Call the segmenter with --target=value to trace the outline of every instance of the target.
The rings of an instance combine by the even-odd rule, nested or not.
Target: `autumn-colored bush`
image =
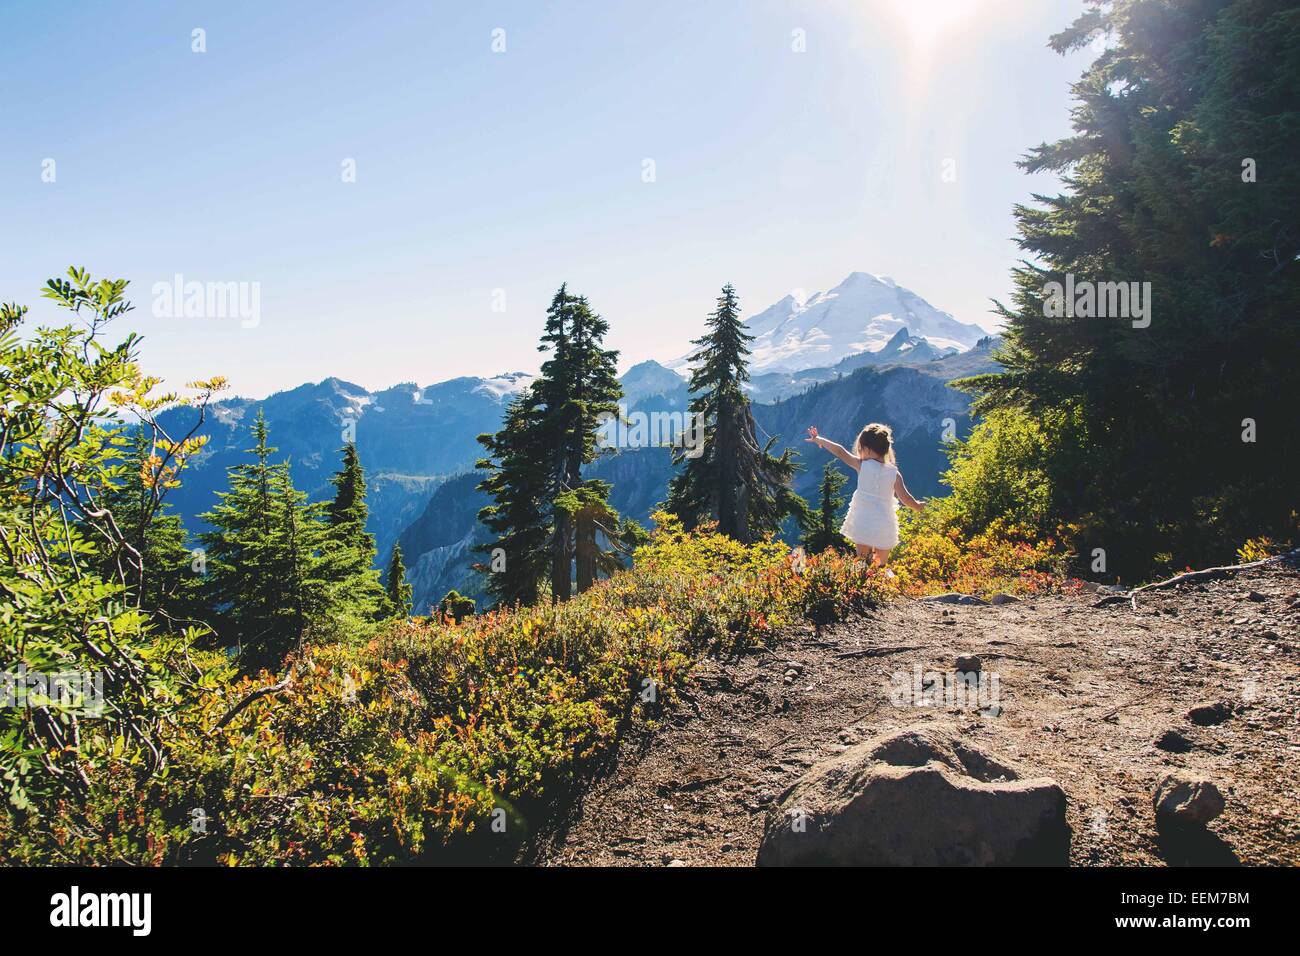
[[[772,642],[782,629],[805,618],[821,622],[875,605],[889,593],[889,579],[854,559],[835,555],[798,559],[777,541],[745,546],[708,530],[688,534],[670,517],[661,514],[651,540],[636,552],[634,566],[564,604],[501,610],[455,622],[442,617],[398,625],[365,644],[331,643],[296,653],[284,674],[234,680],[231,667],[216,655],[196,658],[203,675],[188,705],[166,729],[166,772],[150,774],[131,745],[87,736],[80,752],[88,782],[83,799],[8,811],[0,820],[0,861],[39,863],[383,864],[434,859],[446,854],[509,855],[545,810],[545,801],[632,727],[649,724],[674,702],[694,663],[706,655],[729,655]]]
[[[1053,538],[1039,539],[1034,532],[1014,525],[1004,519],[995,519],[981,532],[965,535],[943,501],[935,503],[920,516],[909,512],[900,517],[901,541],[891,563],[903,592],[914,596],[952,592],[986,595],[1002,592],[1015,594],[1044,590],[1062,577],[1066,559],[1065,549]]]

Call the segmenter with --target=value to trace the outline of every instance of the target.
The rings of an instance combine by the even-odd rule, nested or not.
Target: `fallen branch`
[[[836,659],[841,659],[861,657],[872,657],[881,656],[921,649],[917,646],[896,646],[894,647],[888,647],[864,649],[841,653],[835,655]]]
[[[256,700],[269,695],[281,692],[292,686],[293,680],[292,673],[276,684],[263,687],[253,691],[246,696],[222,717],[212,731],[214,733],[222,728],[244,709]]]
[[[1093,604],[1093,607],[1101,607],[1127,600],[1135,612],[1137,608],[1137,596],[1141,591],[1160,590],[1188,583],[1225,578],[1241,571],[1259,568],[1286,561],[1300,559],[1300,547],[1289,552],[1257,561],[1237,565],[1223,566],[1181,573],[1166,580],[1141,586],[1119,595],[1108,596]]]

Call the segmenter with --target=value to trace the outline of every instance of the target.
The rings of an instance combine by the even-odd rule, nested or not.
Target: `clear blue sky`
[[[254,396],[335,374],[370,388],[537,367],[536,342],[546,305],[560,281],[586,295],[613,325],[608,343],[623,351],[623,363],[681,355],[724,281],[734,282],[749,315],[795,289],[818,292],[857,269],[891,276],[959,319],[993,325],[987,301],[1010,291],[1008,270],[1017,257],[1011,206],[1054,183],[1025,176],[1012,165],[1027,147],[1068,132],[1069,89],[1085,58],[1060,59],[1045,44],[1082,9],[1078,0],[589,0],[497,2],[5,3],[0,11],[7,61],[0,87],[1,300],[29,303],[40,321],[55,315],[36,295],[45,279],[76,263],[99,275],[129,278],[137,310],[122,323],[143,333],[145,368],[174,382],[225,373],[239,394]],[[234,318],[157,318],[151,314],[151,287],[180,273],[188,280],[260,283],[260,323],[246,329]],[[193,29],[206,30],[207,53],[191,52]],[[356,183],[341,181],[345,159],[356,160]],[[505,53],[491,50],[495,28],[505,29]],[[46,159],[55,159],[55,182],[41,181]],[[506,312],[492,311],[496,289],[505,289]],[[643,182],[644,159],[654,160],[656,182]],[[948,158],[955,160],[956,182],[941,179]],[[803,30],[807,52],[794,52],[794,30]]]

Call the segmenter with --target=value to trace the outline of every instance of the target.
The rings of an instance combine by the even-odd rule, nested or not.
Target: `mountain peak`
[[[891,337],[884,347],[885,350],[898,347],[911,341],[912,337],[907,327],[903,326]]]
[[[882,276],[860,271],[853,271],[835,289],[852,284],[872,284],[893,288],[898,285],[893,278],[888,276]]]
[[[747,330],[756,337],[752,345],[751,369],[756,372],[774,371],[791,372],[833,365],[852,355],[889,349],[900,351],[923,340],[935,349],[965,351],[988,334],[978,325],[960,322],[889,277],[855,270],[833,289],[815,294],[802,303],[790,295],[746,321]]]

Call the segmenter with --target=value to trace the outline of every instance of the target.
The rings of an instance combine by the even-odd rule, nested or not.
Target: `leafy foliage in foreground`
[[[198,409],[197,421],[222,380],[195,383],[193,399],[156,392],[159,380],[143,375],[135,359],[138,341],[133,335],[112,349],[97,340],[103,326],[130,309],[123,280],[97,280],[76,267],[63,279],[51,279],[43,295],[74,315],[80,327],[40,328],[21,340],[17,331],[28,309],[20,305],[0,305],[0,677],[0,774],[7,806],[18,808],[83,796],[91,785],[80,756],[84,747],[114,747],[149,772],[163,772],[167,761],[158,741],[170,714],[182,704],[190,666],[184,648],[193,635],[169,619],[167,633],[156,630],[172,595],[163,582],[173,576],[178,557],[165,520],[152,536],[148,530],[185,460],[203,448],[195,429],[186,435],[169,435],[156,421],[157,410],[176,401],[191,401]],[[27,684],[27,675],[57,676],[62,688]],[[164,576],[150,577],[152,559],[163,559]],[[108,505],[118,504],[123,521],[116,520]]]
[[[90,783],[84,800],[51,802],[20,811],[10,805],[0,823],[0,862],[299,864],[376,864],[435,859],[457,852],[492,858],[511,852],[544,812],[544,802],[631,728],[651,722],[673,703],[693,664],[706,655],[729,655],[772,642],[780,630],[809,617],[826,620],[876,605],[892,585],[859,562],[829,553],[796,565],[784,545],[769,540],[746,546],[709,528],[690,533],[663,513],[655,533],[635,554],[635,565],[567,602],[492,612],[455,623],[445,617],[397,623],[368,643],[307,645],[292,657],[288,677],[276,692],[248,696],[278,682],[269,673],[237,680],[219,656],[199,657],[205,669],[195,705],[176,714],[165,736],[169,773],[149,774],[137,748],[88,732],[75,758]]]

